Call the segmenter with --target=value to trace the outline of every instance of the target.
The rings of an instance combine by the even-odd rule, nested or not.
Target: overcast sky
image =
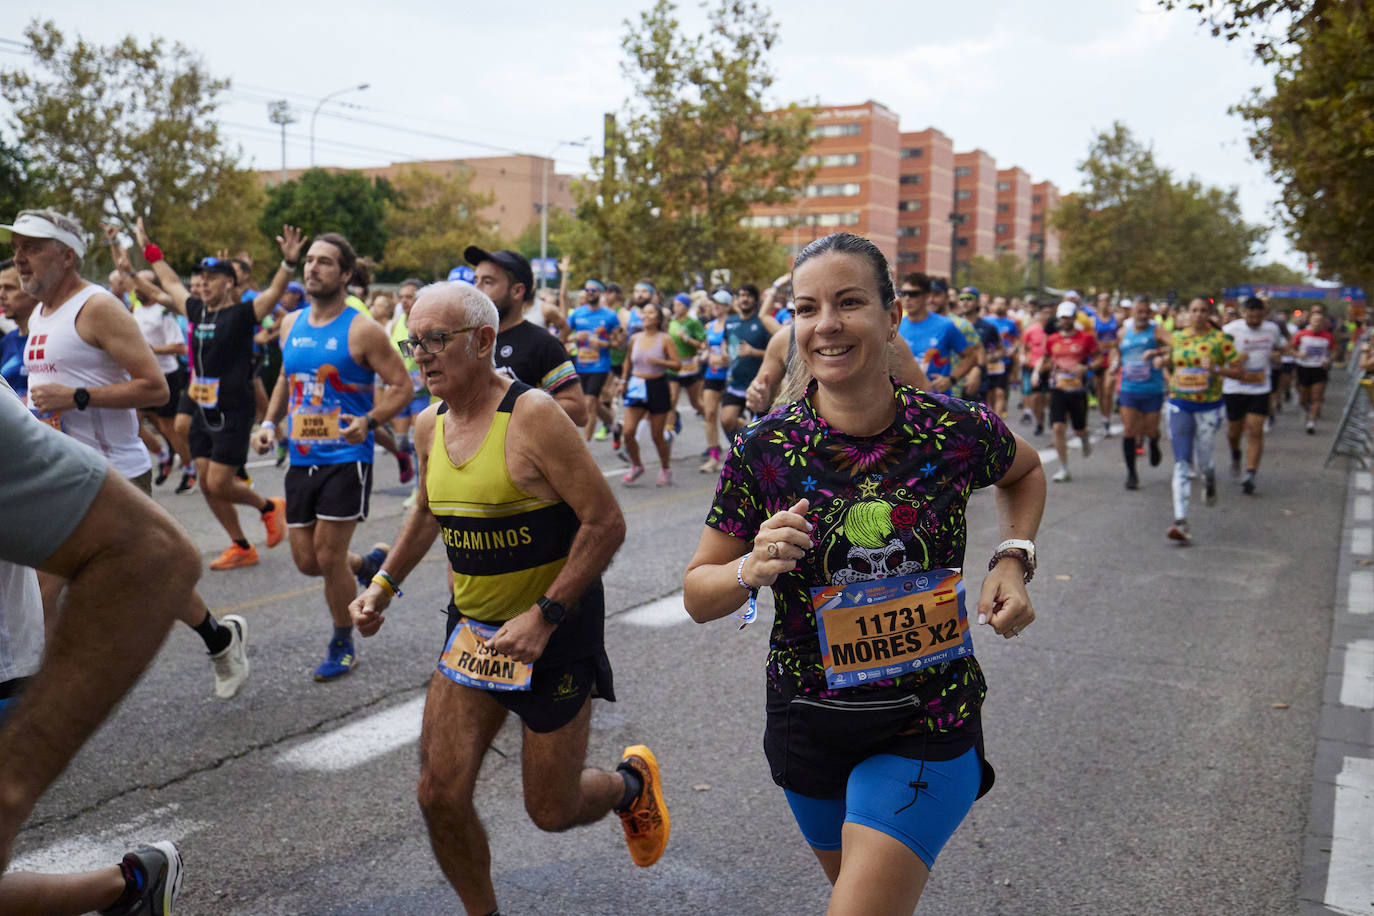
[[[782,39],[774,49],[775,100],[851,104],[874,98],[899,114],[903,131],[936,127],[952,137],[957,151],[982,147],[1004,168],[1015,164],[1069,192],[1079,185],[1077,168],[1094,134],[1120,119],[1179,175],[1196,175],[1209,184],[1238,187],[1247,220],[1268,224],[1276,188],[1248,152],[1244,123],[1227,109],[1268,78],[1250,57],[1248,45],[1215,39],[1187,12],[1165,13],[1151,0],[985,0],[955,4],[925,0],[777,0],[771,5]],[[370,86],[324,105],[315,127],[315,164],[359,167],[406,159],[466,157],[516,151],[548,155],[560,141],[589,137],[599,147],[603,112],[621,109],[629,90],[620,70],[625,19],[637,19],[650,0],[585,0],[561,4],[449,5],[411,0],[293,4],[244,0],[211,15],[200,4],[139,2],[94,8],[77,0],[47,0],[40,13],[68,32],[105,44],[132,32],[177,39],[201,53],[210,72],[234,82],[219,115],[226,135],[258,169],[281,167],[280,130],[266,118],[270,99],[287,98],[300,121],[287,127],[287,167],[309,166],[311,113],[324,95],[365,82]],[[1302,260],[1276,231],[1269,239],[1269,257],[1302,268]],[[563,146],[557,152],[560,171],[586,168],[586,149]],[[0,39],[21,39],[24,16],[10,15],[0,30]],[[701,26],[705,17],[694,2],[679,9],[685,26]],[[0,66],[22,65],[25,59],[3,43]]]

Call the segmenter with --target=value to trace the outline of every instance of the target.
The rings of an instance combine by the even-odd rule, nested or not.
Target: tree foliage
[[[1064,201],[1052,219],[1061,232],[1061,268],[1065,281],[1079,288],[1157,293],[1169,289],[1216,290],[1248,274],[1253,251],[1264,239],[1267,230],[1243,221],[1236,190],[1206,186],[1194,178],[1179,182],[1155,160],[1152,150],[1135,139],[1119,121],[1092,141],[1087,158],[1079,164],[1084,186]]]
[[[183,45],[152,38],[143,43],[131,35],[108,47],[68,38],[51,22],[32,22],[24,32],[31,51],[26,66],[0,71],[0,89],[11,104],[19,144],[44,183],[43,202],[73,214],[96,239],[100,222],[113,221],[131,229],[135,216],[146,216],[169,244],[231,245],[229,238],[248,238],[255,214],[244,171],[236,166],[237,155],[226,149],[213,116],[227,82],[209,76],[198,57]]]
[[[19,147],[9,145],[0,137],[0,215],[8,219],[13,217],[20,209],[46,207],[45,185],[36,174],[32,163]]]
[[[479,211],[491,204],[495,197],[471,190],[471,171],[461,166],[452,177],[430,170],[411,167],[401,172],[392,184],[396,198],[385,223],[389,236],[383,260],[386,271],[433,279],[442,279],[453,266],[462,262],[462,253],[468,245],[491,245],[494,240],[489,224],[479,217]]]
[[[993,258],[980,255],[974,257],[969,264],[966,284],[976,287],[982,292],[996,296],[1000,295],[1009,297],[1022,295],[1028,287],[1036,282],[1036,278],[1032,276],[1028,282],[1026,262],[1011,252],[1000,252]]]
[[[558,235],[560,245],[574,257],[575,269],[626,278],[649,277],[666,286],[682,285],[690,277],[728,268],[734,278],[768,276],[785,269],[785,257],[779,244],[743,222],[754,204],[786,204],[801,193],[811,173],[797,167],[809,144],[810,113],[795,105],[769,111],[764,97],[775,81],[770,66],[778,31],[767,11],[752,0],[720,0],[709,12],[705,34],[686,35],[669,0],[658,0],[654,7],[625,25],[623,70],[634,90],[620,118],[608,118],[604,154],[593,159],[590,178],[573,186],[579,223]]]
[[[1268,264],[1258,266],[1250,271],[1246,283],[1256,285],[1301,285],[1307,282],[1303,273],[1279,262],[1273,262]]]
[[[268,189],[265,203],[257,222],[263,236],[273,238],[284,223],[296,226],[311,237],[328,232],[336,232],[348,239],[358,255],[382,259],[389,238],[388,215],[397,195],[386,179],[374,182],[356,171],[332,173],[322,168],[312,168],[303,173],[300,178]]]

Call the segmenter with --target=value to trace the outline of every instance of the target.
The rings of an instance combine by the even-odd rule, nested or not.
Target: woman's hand
[[[1008,557],[1002,559],[984,580],[978,604],[978,621],[992,626],[995,632],[1007,639],[1017,636],[1034,621],[1036,616],[1030,601],[1024,580],[1024,568],[1018,560]]]
[[[775,514],[762,524],[741,573],[742,580],[751,588],[771,586],[780,575],[796,569],[797,563],[814,545],[810,535],[813,528],[803,515],[809,508],[809,500],[803,499],[788,509]]]

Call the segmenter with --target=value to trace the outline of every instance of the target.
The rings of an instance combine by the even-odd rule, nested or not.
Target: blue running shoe
[[[389,546],[384,544],[376,544],[373,549],[361,557],[361,563],[355,575],[361,587],[367,588],[385,560],[389,552]]]
[[[318,682],[324,682],[336,679],[345,675],[355,667],[358,662],[351,640],[332,640],[328,646],[326,658],[315,670],[314,679]]]

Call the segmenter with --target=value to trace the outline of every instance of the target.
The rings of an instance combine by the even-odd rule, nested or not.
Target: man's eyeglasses
[[[902,289],[898,291],[898,296],[902,298],[916,298],[927,295],[928,291]]]
[[[397,342],[398,348],[402,355],[408,358],[415,356],[417,348],[430,355],[435,355],[443,351],[450,340],[466,332],[476,330],[482,326],[470,326],[460,329],[447,331],[441,330],[429,331],[419,337],[411,337]]]

